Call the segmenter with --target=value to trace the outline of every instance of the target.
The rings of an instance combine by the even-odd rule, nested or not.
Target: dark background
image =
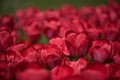
[[[41,10],[45,10],[49,8],[53,8],[54,9],[58,8],[63,4],[68,4],[72,5],[76,7],[85,6],[90,6],[88,5],[95,6],[96,6],[100,4],[107,4],[108,0],[0,0],[0,15],[5,14],[9,14],[14,13],[16,9],[21,8],[26,8],[28,6],[32,6],[41,8],[39,9]],[[120,2],[120,0],[116,0],[119,2]]]

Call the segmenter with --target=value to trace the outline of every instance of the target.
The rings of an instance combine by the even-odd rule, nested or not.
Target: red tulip
[[[65,80],[65,78],[69,77],[74,75],[74,71],[70,66],[66,65],[61,65],[63,66],[58,66],[52,69],[51,74],[51,80]]]
[[[92,64],[90,63],[87,68],[82,71],[81,74],[85,80],[107,80],[108,79],[110,74],[109,67],[107,67],[107,66],[103,64],[95,63]]]
[[[60,19],[60,15],[59,11],[55,10],[48,10],[44,12],[44,16],[43,27],[44,27],[43,31],[45,35],[49,38],[52,38],[58,35],[58,30],[61,25]]]
[[[115,51],[114,49],[115,55],[114,54],[113,59],[114,63],[119,64],[120,64],[120,42],[116,42],[114,43],[114,47]]]
[[[64,54],[67,56],[69,56],[70,55],[66,45],[65,43],[65,39],[63,38],[55,38],[51,39],[49,43],[57,45],[57,46],[63,53]]]
[[[45,67],[50,69],[56,67],[54,66],[60,65],[63,57],[63,55],[60,49],[58,48],[56,47],[58,46],[51,44],[49,44],[44,46],[39,50],[38,54],[38,58],[37,58],[39,63]]]
[[[29,63],[24,61],[22,62],[17,65],[16,66],[15,71],[13,75],[14,76],[16,80],[48,80],[50,77],[49,72],[45,69],[41,68],[37,63]]]
[[[0,62],[0,79],[3,80],[9,80],[9,67],[7,66],[7,62]]]
[[[89,53],[88,53],[90,58],[95,61],[103,63],[110,60],[113,56],[114,53],[110,52],[112,51],[112,46],[113,44],[111,42],[103,40],[99,41],[101,40],[96,40],[98,41],[93,41],[92,47],[90,49]]]
[[[90,44],[90,41],[89,41],[87,36],[83,33],[78,34],[76,33],[71,33],[67,35],[66,38],[65,37],[67,47],[71,56],[76,57],[80,57],[84,56],[87,52],[89,48]]]
[[[120,65],[118,64],[112,64],[111,67],[110,72],[111,70],[110,80],[114,80],[112,79],[116,80],[119,80],[120,78]]]
[[[80,75],[81,75],[81,71],[87,68],[88,64],[89,64],[87,60],[83,58],[81,58],[76,61],[65,60],[65,62],[63,59],[64,63],[62,64],[67,64],[68,65],[74,69],[75,74]]]
[[[8,32],[6,31],[0,31],[0,52],[5,51],[7,51],[5,50],[9,47],[13,44],[14,44],[12,35]]]

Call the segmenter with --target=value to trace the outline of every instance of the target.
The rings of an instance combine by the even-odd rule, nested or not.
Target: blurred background
[[[43,11],[44,10],[48,9],[52,8],[50,9],[55,9],[59,8],[64,4],[68,4],[76,7],[77,8],[84,6],[98,6],[102,4],[107,4],[109,0],[0,0],[0,15],[10,14],[14,14],[17,9],[24,9],[29,6],[36,7]],[[41,43],[47,43],[48,41],[48,39],[43,35],[41,39],[40,40]],[[26,37],[23,31],[20,31],[21,36],[22,34],[21,38],[22,40],[26,39]],[[120,2],[120,0],[117,0],[115,1]]]
[[[11,14],[15,12],[16,10],[17,9],[22,8],[26,8],[28,6],[38,7],[40,10],[45,10],[49,8],[55,9],[60,7],[60,6],[64,4],[68,4],[72,5],[76,7],[87,6],[96,6],[100,4],[107,4],[108,0],[0,0],[0,15],[7,14]],[[120,0],[115,0],[118,2],[120,2]]]

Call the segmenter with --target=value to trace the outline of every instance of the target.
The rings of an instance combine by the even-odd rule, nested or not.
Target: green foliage
[[[45,10],[49,8],[55,9],[60,7],[60,6],[64,4],[68,4],[72,5],[76,7],[85,6],[89,6],[90,5],[95,6],[99,4],[106,3],[107,3],[107,0],[0,0],[0,14],[8,14],[13,13],[17,10],[16,9],[22,8],[26,8],[27,6],[31,6],[40,8],[41,10]]]
[[[93,61],[88,55],[87,53],[84,57],[85,58],[90,62],[92,63]]]
[[[48,38],[44,35],[42,35],[38,42],[39,43],[45,44],[49,42]]]
[[[24,32],[23,33],[23,29],[22,31],[20,28],[19,33],[20,38],[18,38],[18,42],[22,40],[26,40],[27,38]]]

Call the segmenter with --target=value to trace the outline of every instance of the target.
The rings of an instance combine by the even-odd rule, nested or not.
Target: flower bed
[[[17,10],[15,14],[11,16],[9,15],[5,15],[0,17],[0,80],[120,80],[120,10],[120,4],[110,1],[108,5],[102,5],[95,7],[83,7],[77,10],[74,6],[64,5],[60,8],[56,10],[49,9],[45,11],[41,11],[37,8],[29,7],[24,10],[20,10],[22,9]],[[47,44],[38,43],[44,34],[49,41]],[[26,40],[23,39],[22,36],[26,36]],[[21,36],[21,31],[25,34]]]

